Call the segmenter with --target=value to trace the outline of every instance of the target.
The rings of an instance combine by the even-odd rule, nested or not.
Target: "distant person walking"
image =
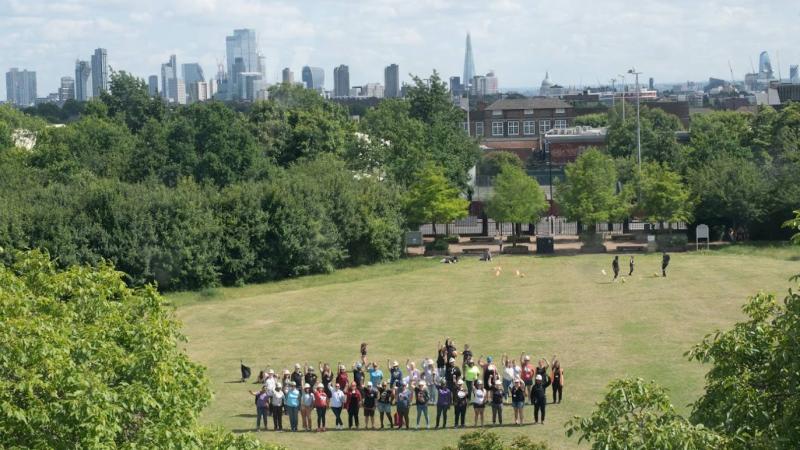
[[[670,262],[670,256],[667,252],[663,252],[662,257],[662,276],[665,277],[667,276],[666,270]]]
[[[620,267],[619,262],[619,256],[614,256],[612,263],[612,269],[614,273],[614,278],[612,279],[616,280],[618,278],[619,274]]]
[[[632,276],[632,275],[634,271],[634,264],[635,264],[633,255],[630,256],[629,267],[629,277]]]
[[[554,358],[552,365],[552,373],[551,377],[552,383],[552,387],[553,403],[561,403],[563,393],[564,377],[563,370],[559,360]]]

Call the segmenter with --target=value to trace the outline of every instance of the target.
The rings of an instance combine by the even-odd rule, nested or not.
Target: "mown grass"
[[[190,341],[185,346],[192,357],[207,366],[216,397],[203,416],[203,420],[246,433],[255,425],[253,401],[246,391],[254,385],[236,383],[240,358],[256,371],[267,366],[281,371],[297,362],[342,361],[349,365],[358,358],[359,343],[370,342],[369,357],[385,365],[386,359],[415,360],[434,355],[437,342],[451,335],[459,346],[469,342],[477,355],[492,355],[529,353],[538,358],[558,354],[565,366],[565,401],[548,407],[547,425],[497,428],[507,438],[519,433],[547,441],[555,448],[578,448],[577,440],[565,438],[563,425],[573,414],[588,415],[612,379],[624,376],[640,376],[658,381],[669,389],[674,404],[683,413],[702,390],[706,367],[686,360],[682,353],[717,328],[726,328],[742,317],[740,306],[759,290],[784,293],[790,276],[800,271],[798,248],[733,246],[720,251],[674,254],[668,279],[653,276],[660,266],[660,255],[636,256],[636,272],[623,283],[613,283],[600,270],[610,271],[610,255],[562,257],[502,257],[489,264],[470,259],[456,265],[443,265],[429,259],[412,259],[389,264],[339,271],[333,274],[244,287],[215,289],[213,294],[185,293],[169,295]],[[432,432],[398,432],[258,433],[261,439],[295,448],[436,448],[455,443],[462,431],[451,430]],[[530,421],[533,410],[528,406],[525,417]],[[495,276],[495,266],[502,267],[501,276]],[[524,278],[515,276],[516,269],[525,274]],[[624,270],[628,259],[622,256]]]

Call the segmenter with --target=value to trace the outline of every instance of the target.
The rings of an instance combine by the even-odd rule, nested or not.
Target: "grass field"
[[[660,264],[660,255],[637,256],[637,271],[624,283],[610,283],[610,276],[602,276],[602,268],[610,273],[610,255],[559,257],[501,257],[488,264],[470,258],[456,265],[444,265],[430,259],[416,259],[269,284],[170,295],[189,340],[185,348],[194,359],[207,366],[216,398],[203,414],[203,420],[245,433],[255,426],[253,399],[246,391],[255,385],[235,383],[241,358],[255,370],[290,368],[295,362],[342,361],[349,365],[359,357],[359,343],[369,342],[369,357],[385,365],[387,358],[401,360],[434,357],[437,342],[450,335],[461,349],[464,343],[470,343],[476,356],[529,353],[535,358],[558,354],[565,368],[564,403],[548,406],[547,425],[496,428],[506,438],[521,433],[549,442],[553,448],[578,448],[577,440],[565,438],[563,423],[572,416],[589,414],[611,380],[622,376],[639,376],[657,381],[669,389],[674,404],[682,412],[701,393],[706,366],[687,361],[682,354],[714,329],[725,328],[742,317],[740,308],[748,296],[762,290],[783,294],[789,285],[788,277],[800,271],[800,251],[794,248],[761,248],[739,247],[707,253],[673,254],[668,279],[653,277]],[[436,448],[455,443],[462,431],[449,430],[432,432],[399,432],[257,433],[261,439],[295,448],[405,449]],[[532,420],[532,407],[526,407],[526,420]],[[499,278],[490,268],[503,267]],[[527,276],[520,278],[513,274],[519,268]],[[627,257],[622,256],[622,266],[627,274]],[[505,418],[514,416],[507,408]],[[471,425],[471,409],[466,420]]]

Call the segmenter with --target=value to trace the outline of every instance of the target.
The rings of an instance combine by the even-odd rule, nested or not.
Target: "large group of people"
[[[335,430],[345,429],[342,413],[346,412],[348,429],[377,429],[375,414],[377,410],[380,429],[409,429],[411,425],[410,411],[415,410],[415,428],[447,427],[450,409],[454,411],[452,427],[466,427],[467,411],[472,406],[472,426],[483,426],[490,419],[483,414],[487,408],[491,409],[491,425],[503,425],[503,410],[509,405],[513,410],[513,424],[525,424],[525,403],[533,404],[533,424],[545,423],[548,387],[552,388],[552,403],[560,403],[563,395],[564,371],[558,358],[554,355],[549,361],[543,357],[535,363],[524,353],[516,360],[502,354],[498,365],[493,356],[475,358],[468,343],[459,354],[453,341],[448,338],[438,347],[436,360],[424,357],[418,367],[414,361],[406,360],[404,373],[398,361],[386,361],[386,374],[378,362],[367,360],[367,343],[361,343],[361,357],[348,368],[341,363],[337,363],[335,372],[329,364],[320,362],[316,366],[296,363],[293,372],[285,368],[280,374],[271,369],[259,371],[256,383],[261,384],[261,390],[249,392],[255,397],[256,415],[256,430],[267,429],[270,416],[275,431],[283,431],[284,416],[288,416],[290,431],[327,431],[328,409],[333,413]],[[313,414],[317,420],[314,428]]]

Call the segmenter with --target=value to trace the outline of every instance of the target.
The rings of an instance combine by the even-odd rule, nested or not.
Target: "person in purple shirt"
[[[258,431],[260,427],[262,418],[263,417],[264,426],[264,430],[267,431],[268,427],[269,395],[266,386],[262,386],[261,390],[258,392],[249,391],[251,395],[255,396],[255,403],[257,411],[257,420],[256,431]]]
[[[439,428],[440,424],[440,419],[443,419],[441,427],[446,428],[447,424],[447,414],[452,401],[452,394],[448,387],[445,379],[441,379],[437,394],[437,409],[436,428]]]

